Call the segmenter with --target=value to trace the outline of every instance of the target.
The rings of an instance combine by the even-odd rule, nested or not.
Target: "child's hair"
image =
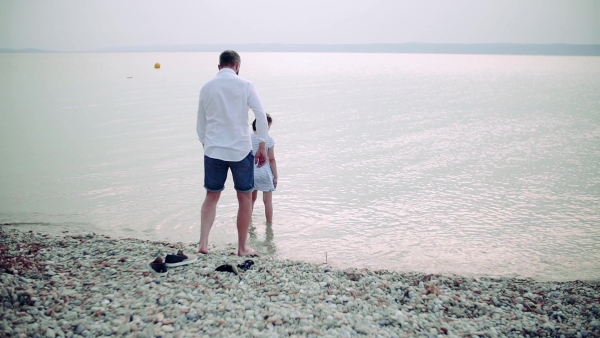
[[[271,118],[270,114],[266,114],[267,120],[269,125],[270,124],[272,123],[272,116]],[[255,119],[252,124],[253,131],[256,131],[256,119]]]

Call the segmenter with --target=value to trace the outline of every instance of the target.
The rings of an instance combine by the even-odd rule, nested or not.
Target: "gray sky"
[[[0,48],[34,48],[69,51],[122,46],[221,43],[301,43],[327,44],[423,42],[430,43],[555,43],[600,44],[600,0],[416,0],[412,1],[396,0],[185,0],[164,1],[149,0],[0,0]]]

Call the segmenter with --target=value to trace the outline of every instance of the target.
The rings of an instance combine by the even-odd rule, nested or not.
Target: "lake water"
[[[275,220],[271,228],[266,226],[260,202],[253,214],[252,243],[264,255],[349,267],[476,275],[531,277],[544,280],[600,279],[600,57],[461,55],[272,53],[242,53],[241,75],[254,82],[266,108],[274,118],[272,129],[280,178],[274,197]],[[199,239],[200,208],[205,193],[203,187],[202,149],[195,132],[199,88],[217,73],[218,53],[110,53],[102,54],[0,54],[0,222],[52,232],[93,232],[122,237],[191,242]],[[236,242],[237,201],[230,179],[219,204],[210,242],[222,248]]]

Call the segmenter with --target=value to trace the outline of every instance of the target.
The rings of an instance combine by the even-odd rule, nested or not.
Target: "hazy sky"
[[[555,43],[600,44],[600,0],[416,0],[412,1],[390,0],[163,0],[0,0],[0,48],[36,48],[67,51],[124,46],[217,43],[309,43],[323,44],[428,42],[433,43]]]

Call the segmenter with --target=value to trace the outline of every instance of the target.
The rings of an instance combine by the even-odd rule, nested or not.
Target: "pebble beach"
[[[158,275],[147,266],[160,253],[170,253],[180,249],[193,254],[196,248],[194,243],[172,243],[116,238],[94,234],[72,235],[66,232],[60,236],[0,226],[0,337],[302,337],[600,337],[600,281],[551,282],[528,279],[444,275],[359,269],[339,269],[325,265],[262,257],[252,258],[254,265],[244,273],[216,272],[216,268],[224,264],[239,264],[248,259],[231,255],[228,249],[216,250],[199,257],[195,263],[169,269],[166,275]]]

